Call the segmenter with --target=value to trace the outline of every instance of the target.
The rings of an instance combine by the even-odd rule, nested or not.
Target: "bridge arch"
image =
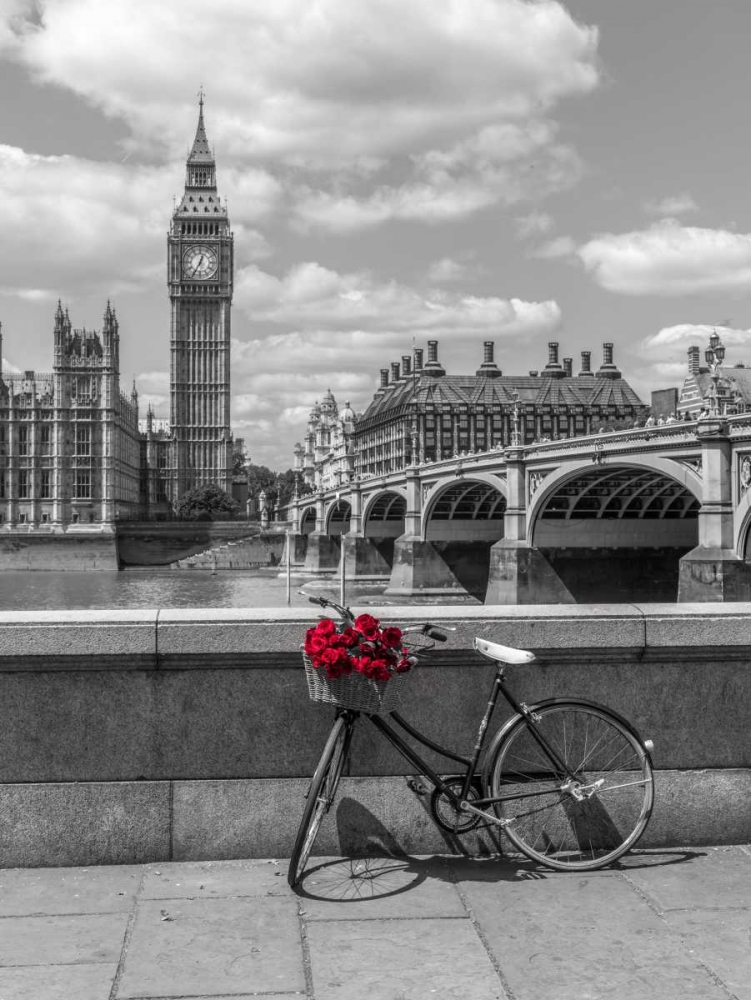
[[[751,489],[740,496],[735,512],[735,537],[734,541],[736,554],[747,562],[751,563]]]
[[[310,505],[303,509],[300,516],[300,534],[307,535],[315,531],[316,523],[316,509],[315,505]]]
[[[363,505],[363,513],[362,517],[363,533],[366,537],[377,539],[389,538],[393,539],[403,534],[406,514],[406,490],[398,489],[386,489],[373,494],[366,499]]]
[[[422,517],[422,536],[424,541],[496,541],[503,537],[503,522],[506,506],[506,485],[504,480],[487,474],[446,478],[436,483],[427,496]]]
[[[351,514],[351,506],[350,502],[344,499],[337,499],[328,505],[325,514],[325,533],[330,537],[338,536],[345,534],[349,531]]]
[[[698,520],[700,488],[698,477],[688,467],[666,460],[633,462],[613,460],[603,464],[577,463],[560,470],[544,481],[527,516],[529,544],[542,551],[577,601],[677,600],[679,559],[698,544]]]

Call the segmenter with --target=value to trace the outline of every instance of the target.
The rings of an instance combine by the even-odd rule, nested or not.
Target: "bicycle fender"
[[[557,697],[544,700],[529,706],[531,713],[553,705],[570,704],[581,705],[600,710],[610,715],[625,727],[638,741],[644,750],[651,765],[652,761],[650,752],[644,744],[644,740],[634,727],[632,723],[610,707],[588,699],[578,698]],[[517,712],[510,718],[494,736],[484,756],[481,778],[483,785],[487,784],[490,769],[501,744],[511,728],[524,717]]]

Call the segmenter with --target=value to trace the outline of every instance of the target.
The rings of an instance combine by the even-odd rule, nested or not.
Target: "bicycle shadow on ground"
[[[361,903],[415,891],[428,879],[458,884],[465,882],[520,882],[554,878],[572,877],[572,873],[555,871],[518,855],[503,854],[500,843],[494,853],[482,841],[480,851],[473,854],[461,842],[462,838],[452,834],[445,853],[416,857],[409,853],[377,817],[358,801],[343,796],[337,806],[335,816],[339,847],[343,857],[311,859],[308,869],[294,890],[301,897],[326,901]],[[707,855],[704,851],[692,849],[656,848],[640,850],[636,849],[606,868],[579,874],[596,878],[645,868],[687,863]]]

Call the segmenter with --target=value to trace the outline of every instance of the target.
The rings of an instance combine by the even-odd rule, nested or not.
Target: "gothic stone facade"
[[[116,315],[108,303],[101,332],[73,329],[67,312],[58,304],[54,328],[54,357],[52,373],[0,373],[0,524],[9,528],[113,523],[116,519],[137,516],[140,506],[140,449],[138,429],[138,400],[135,387],[129,396],[121,392],[119,382],[119,333]]]

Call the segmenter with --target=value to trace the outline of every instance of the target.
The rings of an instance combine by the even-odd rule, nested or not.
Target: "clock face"
[[[217,270],[217,254],[212,248],[205,246],[193,246],[188,248],[184,255],[183,262],[183,272],[184,276],[191,279],[204,280],[213,276]]]

